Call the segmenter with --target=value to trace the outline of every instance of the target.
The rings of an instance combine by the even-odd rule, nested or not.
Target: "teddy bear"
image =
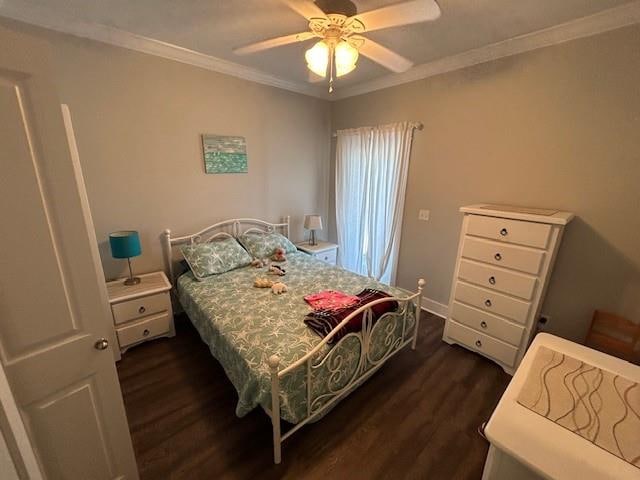
[[[254,287],[259,288],[271,288],[275,282],[265,278],[256,278],[254,282]]]
[[[273,275],[284,276],[287,272],[282,268],[276,265],[271,265],[270,267],[269,265],[268,273]]]
[[[287,287],[284,283],[280,282],[275,282],[271,287],[271,289],[273,293],[278,295],[287,292]]]
[[[266,262],[262,259],[255,259],[251,262],[251,266],[257,268],[262,268],[266,266]]]
[[[285,250],[281,248],[276,248],[271,258],[273,261],[278,262],[282,262],[286,261],[286,259]]]

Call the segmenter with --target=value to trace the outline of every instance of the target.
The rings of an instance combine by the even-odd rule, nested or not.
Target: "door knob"
[[[109,344],[108,340],[105,338],[101,338],[94,344],[94,348],[98,350],[104,350],[108,348]]]

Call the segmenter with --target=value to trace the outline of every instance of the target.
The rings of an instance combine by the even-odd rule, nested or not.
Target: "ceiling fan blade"
[[[359,53],[390,70],[397,73],[401,73],[406,71],[413,66],[413,62],[390,50],[376,42],[364,37],[356,36],[352,36],[351,38],[365,40],[359,49]]]
[[[300,15],[307,19],[316,18],[326,18],[326,14],[311,0],[279,0]]]
[[[239,55],[244,55],[253,53],[272,48],[286,45],[307,40],[316,36],[311,32],[300,32],[302,33],[293,34],[270,39],[254,43],[234,49],[233,52]]]
[[[412,0],[406,2],[381,8],[356,15],[352,17],[358,20],[364,24],[366,31],[371,31],[434,20],[440,17],[441,11],[435,0]]]

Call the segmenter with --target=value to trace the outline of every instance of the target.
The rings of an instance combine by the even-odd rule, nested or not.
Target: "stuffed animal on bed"
[[[276,265],[271,265],[270,267],[269,265],[268,273],[273,275],[284,276],[287,272],[282,268]]]
[[[271,289],[273,293],[278,295],[287,292],[287,287],[284,283],[280,282],[276,282],[278,283],[274,283],[271,287]]]
[[[265,278],[256,278],[254,282],[254,287],[259,288],[271,288],[274,284],[275,282]]]
[[[262,259],[255,259],[251,262],[251,266],[255,267],[256,268],[262,268],[266,266],[266,262]]]
[[[271,258],[274,261],[278,262],[282,262],[286,261],[286,259],[285,250],[281,248],[276,248]]]

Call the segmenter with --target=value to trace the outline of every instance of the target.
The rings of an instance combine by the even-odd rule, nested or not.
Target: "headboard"
[[[175,258],[173,247],[185,244],[189,244],[206,243],[222,237],[231,237],[236,238],[244,233],[253,231],[264,232],[273,232],[279,229],[288,239],[290,234],[290,217],[286,215],[281,223],[272,223],[261,220],[248,218],[232,219],[226,220],[209,226],[195,233],[178,237],[172,237],[169,228],[164,231],[162,237],[163,254],[166,272],[171,284],[175,287],[175,279],[176,264],[180,261]]]

